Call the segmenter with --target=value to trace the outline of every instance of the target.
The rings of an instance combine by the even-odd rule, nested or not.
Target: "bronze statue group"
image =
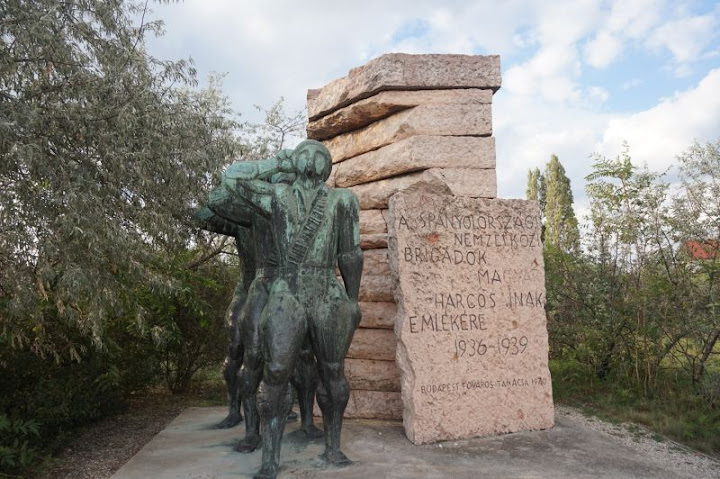
[[[246,454],[262,446],[262,466],[255,478],[275,478],[278,470],[282,434],[292,403],[291,382],[297,391],[302,430],[310,439],[324,435],[325,450],[321,457],[327,464],[338,466],[350,464],[350,460],[339,450],[343,414],[349,398],[349,388],[344,372],[344,359],[361,316],[358,297],[363,258],[359,243],[359,207],[357,198],[350,190],[330,188],[325,184],[332,167],[330,153],[321,142],[306,139],[293,150],[281,150],[273,159],[235,162],[224,172],[220,186],[211,191],[207,206],[198,212],[206,229],[235,237],[242,264],[242,275],[227,313],[230,339],[225,375],[230,401],[229,414],[217,427],[231,427],[241,422],[240,403],[245,416],[245,436],[235,449]],[[322,413],[324,432],[313,425],[313,408],[315,393]],[[342,283],[336,278],[336,267],[342,276]]]

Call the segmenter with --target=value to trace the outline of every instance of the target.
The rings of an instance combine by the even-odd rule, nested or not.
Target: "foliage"
[[[219,366],[227,343],[223,317],[237,277],[237,262],[226,254],[233,242],[201,230],[193,215],[220,170],[238,155],[248,158],[271,153],[304,127],[300,112],[288,119],[280,101],[267,112],[264,124],[238,123],[230,110],[216,77],[205,90],[199,89],[190,61],[162,61],[150,56],[143,45],[147,37],[161,32],[161,22],[145,22],[145,7],[119,0],[37,1],[8,0],[0,3],[0,254],[0,413],[6,429],[34,423],[40,434],[19,429],[14,436],[2,434],[3,467],[19,471],[54,448],[77,426],[124,409],[128,395],[163,380],[175,392],[186,391],[195,371]]]
[[[11,419],[0,413],[0,471],[5,471],[9,474],[17,473],[34,464],[41,459],[40,455],[30,444],[29,438],[39,436],[39,431],[38,424],[35,420]]]
[[[559,372],[553,379],[561,391],[572,384],[572,397],[600,405],[600,396],[618,406],[617,414],[626,414],[633,407],[657,407],[665,413],[680,405],[694,409],[685,412],[686,424],[663,427],[669,434],[692,441],[706,439],[717,432],[720,421],[717,409],[720,392],[720,364],[717,347],[720,328],[718,301],[720,255],[696,259],[686,245],[692,240],[715,251],[719,236],[720,212],[717,201],[720,160],[717,144],[695,145],[680,156],[680,182],[674,186],[664,182],[663,176],[635,166],[626,144],[617,158],[609,159],[597,155],[586,188],[590,202],[590,226],[584,240],[584,250],[573,254],[546,244],[547,312],[552,357]],[[659,418],[646,418],[648,422],[657,423]],[[710,446],[717,453],[719,444]]]
[[[526,197],[530,200],[538,201],[541,210],[542,228],[542,237],[545,245],[554,247],[567,252],[576,252],[579,248],[579,236],[578,223],[574,213],[573,204],[573,196],[569,179],[566,175],[564,168],[556,155],[551,155],[551,158],[542,174],[538,168],[533,169],[528,172],[528,185],[526,191]]]
[[[280,99],[267,110],[259,106],[254,107],[265,117],[261,123],[244,122],[241,136],[242,144],[239,155],[245,160],[256,160],[270,158],[281,149],[287,147],[305,137],[306,115],[306,110],[287,113],[284,106],[284,98]]]
[[[574,252],[579,249],[579,235],[578,226],[573,207],[573,196],[569,179],[566,175],[563,167],[556,155],[552,155],[546,167],[544,176],[545,190],[544,212],[545,222],[545,243],[556,247],[563,251]]]
[[[696,449],[716,456],[720,455],[720,409],[711,406],[695,393],[684,377],[679,377],[670,371],[662,372],[661,382],[669,393],[661,397],[648,397],[638,393],[632,382],[620,379],[615,381],[599,381],[591,368],[578,362],[566,360],[551,360],[550,369],[553,379],[553,396],[556,401],[578,407],[588,413],[613,422],[629,422],[646,426],[655,433],[651,437],[656,440],[662,440],[664,436],[688,445]]]
[[[166,293],[153,291],[142,287],[138,294],[151,322],[149,326],[153,342],[156,346],[152,353],[171,392],[176,393],[187,392],[194,374],[199,370],[221,362],[225,355],[227,343],[227,336],[224,318],[225,309],[233,293],[234,285],[237,280],[237,265],[230,265],[219,260],[205,262],[196,270],[186,269],[186,258],[180,257],[174,262],[172,276],[181,283],[180,287]],[[186,256],[194,255],[191,250]]]
[[[229,118],[228,104],[213,82],[208,90],[195,90],[195,72],[190,63],[161,61],[149,56],[144,47],[144,38],[161,30],[158,21],[135,26],[131,22],[139,7],[118,0],[61,2],[48,0],[33,2],[9,0],[0,5],[0,99],[0,158],[0,330],[9,343],[58,360],[79,359],[89,345],[73,341],[65,332],[66,324],[92,339],[91,346],[102,346],[105,325],[119,317],[145,321],[145,311],[133,296],[136,283],[148,284],[155,290],[170,291],[178,285],[157,262],[163,256],[170,259],[196,242],[198,230],[193,227],[193,211],[216,173],[240,147],[232,131],[238,124]]]
[[[3,393],[0,397],[0,418],[4,418],[14,425],[9,432],[0,431],[0,445],[6,458],[0,460],[0,471],[9,474],[20,474],[29,467],[35,468],[43,463],[48,453],[58,447],[73,428],[111,413],[121,411],[125,405],[125,398],[130,385],[136,384],[137,379],[118,367],[115,355],[121,353],[115,348],[111,348],[112,352],[99,351],[95,348],[88,347],[81,362],[61,364],[45,360],[32,352],[11,347],[7,343],[0,345],[0,389]],[[77,331],[65,331],[77,344],[90,343],[90,339],[79,337]],[[136,363],[139,370],[146,362],[144,357],[137,356],[124,359]],[[22,423],[25,428],[17,428]]]

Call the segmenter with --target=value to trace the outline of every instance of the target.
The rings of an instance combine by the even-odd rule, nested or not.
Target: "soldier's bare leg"
[[[240,385],[239,389],[245,415],[245,436],[236,447],[236,451],[246,453],[256,450],[260,444],[260,424],[257,406],[257,393],[262,375],[262,360],[260,342],[260,320],[262,312],[268,301],[268,294],[264,280],[257,279],[252,283],[248,293],[248,299],[241,315],[240,330],[244,348],[243,364],[240,371],[239,380]]]
[[[327,463],[337,466],[344,466],[352,463],[340,449],[340,440],[343,415],[349,399],[349,387],[344,371],[344,362],[355,328],[355,323],[350,302],[337,281],[332,281],[328,295],[312,317],[310,325],[312,345],[317,359],[320,382],[317,391],[318,402],[323,414],[326,450],[321,456]]]
[[[298,393],[298,401],[300,410],[301,422],[301,429],[311,439],[322,437],[323,432],[314,425],[313,412],[314,402],[318,381],[318,377],[317,366],[308,334],[305,339],[291,379],[291,383]]]
[[[243,354],[243,350],[242,343],[239,332],[239,320],[242,309],[246,301],[247,294],[239,285],[236,289],[232,300],[226,313],[226,322],[228,326],[228,354],[224,363],[224,377],[228,395],[229,403],[229,414],[219,423],[215,427],[220,429],[233,427],[243,420],[240,410],[240,403],[238,373],[242,364]]]
[[[288,390],[290,376],[301,349],[303,341],[307,333],[307,324],[303,309],[284,281],[280,280],[273,285],[268,302],[261,319],[262,352],[264,360],[263,375],[258,392],[258,410],[261,420],[262,458],[262,467],[254,479],[274,479],[278,471],[282,436],[286,422],[286,417],[290,409]]]

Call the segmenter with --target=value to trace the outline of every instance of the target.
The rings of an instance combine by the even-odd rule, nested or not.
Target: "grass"
[[[587,414],[594,415],[604,420],[614,423],[628,422],[642,425],[653,431],[653,439],[662,440],[664,436],[720,459],[720,408],[711,406],[687,384],[680,381],[668,381],[664,383],[663,390],[650,397],[644,395],[621,380],[613,379],[602,381],[597,380],[590,370],[575,362],[553,360],[550,364],[553,382],[554,399],[559,403],[577,407]]]

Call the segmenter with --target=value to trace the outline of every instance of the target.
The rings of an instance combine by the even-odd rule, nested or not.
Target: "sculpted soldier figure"
[[[241,259],[241,276],[235,289],[234,294],[225,316],[228,335],[228,352],[224,364],[223,370],[229,401],[229,413],[221,422],[216,425],[217,428],[231,428],[243,420],[240,411],[239,384],[237,374],[242,363],[243,351],[240,340],[239,321],[240,313],[246,301],[249,287],[255,275],[255,257],[251,240],[251,234],[248,223],[243,224],[220,217],[204,206],[197,212],[196,216],[202,223],[204,229],[220,234],[234,237],[238,254]]]
[[[208,207],[219,216],[239,225],[250,226],[252,250],[257,268],[252,269],[251,282],[244,279],[244,284],[249,285],[244,303],[239,309],[239,318],[236,339],[238,346],[232,350],[238,360],[232,363],[235,367],[236,381],[245,414],[246,424],[245,436],[236,447],[239,452],[250,452],[255,450],[260,442],[256,395],[262,372],[260,321],[260,316],[268,300],[267,286],[275,276],[275,272],[278,265],[276,244],[270,222],[264,217],[256,213],[251,205],[239,198],[229,196],[227,190],[221,187],[210,192]],[[317,383],[317,374],[315,362],[308,342],[301,355],[301,360],[293,376],[293,384],[297,390],[301,413],[302,429],[310,438],[320,437],[323,433],[314,426],[312,411]],[[289,183],[294,179],[294,175],[286,173],[279,173],[271,176],[270,181],[276,183]],[[285,150],[278,154],[289,157],[290,151]],[[287,398],[291,402],[291,394]]]
[[[286,391],[288,380],[298,358],[304,339],[309,331],[313,351],[317,360],[320,379],[317,395],[324,421],[325,451],[321,457],[331,465],[347,465],[351,461],[340,451],[340,437],[343,414],[349,398],[349,388],[344,372],[344,359],[361,315],[358,303],[358,297],[363,258],[359,243],[359,206],[356,196],[350,190],[328,188],[324,182],[329,176],[332,164],[329,152],[319,141],[306,140],[295,148],[291,160],[284,155],[265,161],[234,163],[224,174],[223,183],[227,189],[252,204],[258,213],[271,220],[278,254],[276,276],[269,286],[269,297],[260,319],[264,367],[258,397],[263,453],[261,470],[255,478],[275,478],[277,473],[284,420]],[[261,180],[277,172],[295,172],[297,176],[293,185],[271,184]],[[335,276],[336,265],[342,275],[344,288]]]

